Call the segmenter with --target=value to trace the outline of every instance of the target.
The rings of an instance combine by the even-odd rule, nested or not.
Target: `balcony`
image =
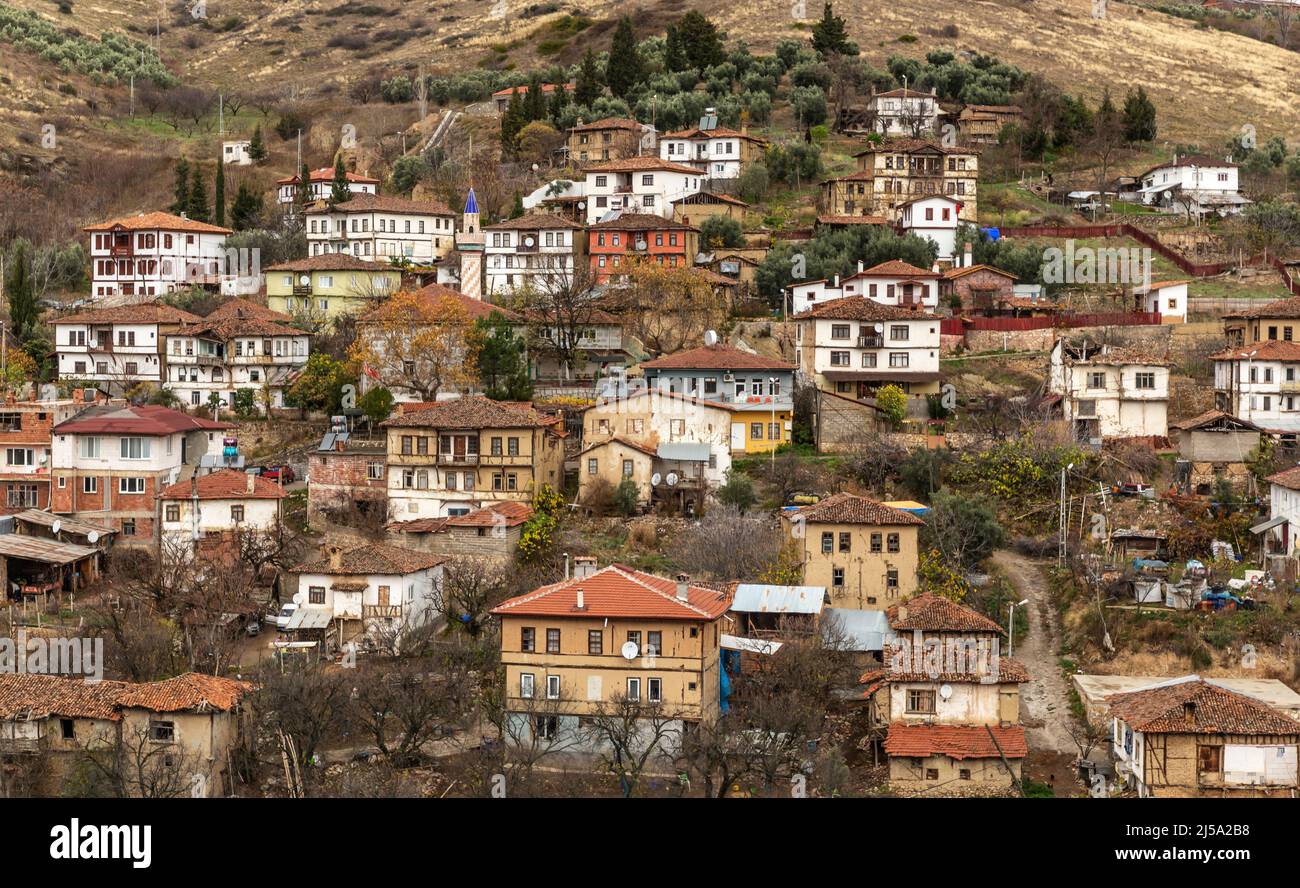
[[[291,289],[292,295],[297,296],[313,296],[313,288],[311,284],[301,285],[303,284],[294,284]]]
[[[863,349],[874,348],[882,348],[884,344],[883,336],[876,335],[872,336],[857,336],[857,348]]]
[[[1300,380],[1295,380],[1293,381],[1283,381],[1279,383],[1279,392],[1289,394],[1300,393]]]
[[[479,455],[466,453],[459,454],[453,453],[438,453],[436,461],[440,465],[472,466],[478,464],[479,460]]]
[[[362,617],[364,620],[375,619],[401,619],[402,615],[402,605],[362,605]]]

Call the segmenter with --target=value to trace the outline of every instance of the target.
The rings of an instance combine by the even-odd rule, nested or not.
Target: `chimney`
[[[857,263],[857,272],[861,274],[864,270],[864,261],[860,260]]]
[[[246,483],[246,493],[252,495],[255,491],[255,476],[250,473],[245,473]]]
[[[972,255],[972,246],[970,242],[966,242],[964,245],[964,250],[963,267],[969,267],[973,264]]]
[[[73,389],[72,394],[73,403],[79,404],[84,403],[84,389],[78,387]]]
[[[1189,700],[1183,703],[1183,710],[1185,723],[1189,726],[1195,725],[1196,721],[1196,702]]]
[[[333,570],[341,569],[343,549],[336,543],[326,543],[323,547],[324,552],[328,558],[329,568]]]
[[[574,559],[574,568],[573,577],[576,579],[582,579],[591,576],[596,573],[596,569],[597,559],[593,556],[579,556]]]
[[[676,596],[679,601],[687,601],[689,596],[689,575],[684,573],[680,573],[676,575]]]
[[[584,123],[584,121],[582,117],[578,117],[576,121],[576,126],[581,127]]]
[[[835,274],[833,281],[833,288],[837,290],[840,286],[840,278],[838,274]]]
[[[336,438],[335,445],[335,452],[341,453],[345,451],[345,441],[341,438]]]
[[[579,610],[585,610],[585,602],[584,591],[581,587],[576,590],[576,608]]]

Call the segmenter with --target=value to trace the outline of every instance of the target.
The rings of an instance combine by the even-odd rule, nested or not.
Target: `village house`
[[[942,263],[952,261],[957,257],[956,241],[961,201],[945,194],[936,194],[911,199],[895,205],[897,224],[900,232],[905,235],[910,234],[931,241],[937,248],[937,260]]]
[[[877,735],[884,730],[883,749],[889,759],[890,786],[900,792],[933,795],[1005,795],[1018,786],[1027,749],[1024,727],[1020,723],[1020,686],[1031,678],[1022,663],[1000,654],[1004,631],[998,623],[966,606],[927,592],[888,608],[886,613],[890,634],[882,652],[882,668],[867,671],[859,681],[866,686],[863,697],[868,702],[868,721]]]
[[[1295,798],[1297,791],[1297,762],[1300,749],[1300,724],[1251,696],[1229,690],[1193,675],[1175,679],[1145,689],[1107,696],[1113,727],[1112,739],[1117,771],[1126,786],[1142,797],[1270,797]]]
[[[1048,390],[1060,399],[1062,415],[1078,441],[1100,446],[1106,440],[1129,438],[1164,438],[1168,435],[1169,363],[1126,348],[1084,341],[1074,342],[1061,338],[1054,343],[1049,360]]]
[[[808,506],[782,513],[787,540],[799,550],[803,584],[826,587],[832,607],[881,611],[916,591],[919,552],[918,533],[923,521],[914,514],[887,506],[868,498],[841,492]]]
[[[1176,680],[1193,680],[1201,678],[1197,675],[1179,676],[1095,674],[1075,673],[1070,679],[1083,705],[1086,717],[1090,723],[1109,727],[1111,723],[1109,700],[1113,696],[1169,683]],[[1300,695],[1278,679],[1268,679],[1253,677],[1229,677],[1215,676],[1204,680],[1223,689],[1255,699],[1300,724]]]
[[[253,474],[233,469],[222,469],[202,475],[197,475],[164,488],[158,497],[159,551],[166,553],[197,552],[204,548],[207,540],[215,540],[217,545],[227,545],[238,556],[239,549],[237,535],[241,533],[271,533],[276,531],[283,517],[283,499],[288,495],[281,485]]]
[[[854,156],[859,160],[859,171],[822,182],[822,213],[839,216],[872,215],[895,219],[897,207],[907,200],[929,195],[946,195],[959,201],[958,219],[973,224],[977,222],[976,189],[978,178],[978,153],[974,148],[947,147],[929,139],[900,139],[869,146]]]
[[[274,311],[317,327],[332,325],[337,318],[366,310],[399,290],[402,278],[401,271],[387,264],[364,259],[345,253],[325,253],[277,264],[266,270],[267,304]]]
[[[1291,555],[1300,543],[1300,467],[1292,467],[1268,476],[1265,480],[1269,483],[1269,512],[1272,522],[1278,522],[1275,533],[1271,536],[1270,541],[1276,541],[1274,548],[1277,554]]]
[[[202,319],[190,313],[159,303],[145,303],[98,309],[59,317],[53,320],[59,379],[98,383],[100,387],[119,394],[143,381],[161,385],[166,379],[165,337],[187,324],[201,323]]]
[[[504,112],[508,107],[513,95],[517,94],[521,100],[527,97],[530,88],[526,83],[517,86],[504,88],[493,93],[492,98],[498,112]],[[549,98],[559,86],[553,83],[544,83],[541,91]],[[572,93],[576,88],[576,83],[569,82],[562,85],[566,92]]]
[[[1281,341],[1288,342],[1300,340],[1300,296],[1293,296],[1241,311],[1233,311],[1223,315],[1224,334],[1229,348],[1242,348],[1266,341]]]
[[[1292,434],[1300,431],[1300,342],[1284,339],[1265,339],[1211,354],[1210,358],[1214,363],[1215,408],[1270,431]]]
[[[614,161],[655,153],[656,133],[653,127],[630,118],[609,117],[586,124],[581,119],[567,132],[566,149],[569,161],[580,166],[595,162]]]
[[[290,632],[324,631],[324,640],[337,642],[338,647],[365,639],[387,649],[399,648],[402,636],[431,624],[440,617],[442,605],[443,566],[446,557],[372,542],[359,545],[325,544],[319,553],[292,568],[290,572],[298,575],[297,607],[286,628]]]
[[[213,398],[235,410],[264,412],[285,407],[285,393],[308,361],[311,334],[266,317],[267,311],[255,314],[232,313],[208,317],[196,324],[184,324],[165,336],[166,376],[164,387],[175,393],[182,403],[190,407],[208,406]]]
[[[385,438],[371,439],[357,438],[355,434],[330,432],[323,437],[316,450],[308,453],[307,517],[310,526],[324,526],[339,520],[341,514],[354,510],[366,517],[387,518],[387,442]]]
[[[4,497],[0,504],[6,509],[48,509],[50,500],[51,444],[53,426],[70,418],[92,404],[105,399],[96,389],[89,389],[90,401],[86,400],[87,389],[73,389],[70,399],[39,401],[17,401],[11,395],[0,407],[0,446],[5,452],[4,462],[0,469],[0,484]]]
[[[531,406],[494,401],[478,396],[466,396],[430,405],[421,404],[400,412],[380,425],[386,430],[389,510],[393,520],[462,515],[499,501],[529,502],[544,484],[556,490],[562,486],[564,456],[562,418],[538,413]]]
[[[573,576],[503,602],[491,611],[500,624],[501,660],[505,672],[506,744],[527,745],[539,740],[589,748],[602,745],[591,729],[591,719],[621,718],[623,713],[669,720],[673,738],[666,746],[674,749],[689,726],[712,723],[720,715],[723,693],[720,647],[729,597],[717,591],[692,584],[684,574],[674,581],[615,564],[597,571],[594,558],[577,558]]]
[[[111,304],[121,302],[141,302],[198,285],[220,286],[227,269],[225,239],[233,230],[162,212],[150,212],[120,218],[84,227],[90,236],[91,292],[95,298]],[[240,275],[249,276],[252,267],[236,269]]]
[[[1188,311],[1188,280],[1166,280],[1134,285],[1135,310],[1139,311],[1160,314],[1162,323],[1186,323]]]
[[[736,406],[731,421],[731,448],[733,455],[768,452],[790,441],[793,413],[794,365],[722,344],[713,344],[673,353],[639,364],[648,389],[655,391],[677,393],[707,401],[715,401]]]
[[[434,200],[413,200],[400,197],[360,194],[345,202],[331,205],[327,202],[316,203],[305,211],[305,226],[310,256],[332,253],[347,253],[355,257],[373,258],[377,261],[404,260],[417,265],[431,265],[452,250],[455,238],[455,214],[446,205]]]
[[[873,86],[868,108],[873,120],[873,130],[883,135],[918,138],[923,135],[937,133],[940,109],[935,88],[925,92],[905,88],[901,88],[877,93]]]
[[[325,167],[309,171],[307,199],[308,204],[318,201],[328,201],[332,195],[333,183],[336,173],[334,167]],[[300,174],[276,180],[277,192],[277,201],[284,209],[286,213],[290,211],[297,198],[301,179]],[[354,195],[378,195],[379,179],[352,172],[344,171],[349,191]]]
[[[691,268],[698,246],[698,228],[655,214],[622,212],[607,220],[590,225],[587,234],[592,276],[597,283],[605,283],[623,273],[632,263],[652,262],[673,267]]]
[[[556,309],[531,308],[524,311],[520,332],[524,334],[527,343],[531,376],[536,383],[566,386],[576,380],[588,380],[607,376],[632,362],[635,340],[625,334],[623,321],[616,315],[596,307],[594,302],[574,305],[568,316],[557,319]],[[572,363],[565,364],[566,356],[572,358]]]
[[[485,240],[483,272],[485,299],[513,296],[516,291],[544,293],[572,285],[578,268],[586,261],[587,237],[581,225],[556,215],[544,214],[530,214],[484,227]]]
[[[385,526],[390,536],[398,539],[403,547],[456,558],[493,559],[506,562],[515,556],[525,525],[535,512],[531,506],[522,502],[504,501],[494,503],[466,514],[439,518],[426,518],[391,522]]]
[[[703,446],[678,449],[700,463],[689,475],[704,486],[715,486],[722,483],[731,464],[731,424],[738,411],[762,413],[765,422],[770,416],[770,411],[748,410],[747,405],[738,405],[719,400],[712,401],[666,391],[642,388],[600,398],[583,412],[583,444],[588,446],[616,436],[635,441],[656,449],[665,444]]]
[[[642,156],[594,164],[584,168],[585,183],[584,192],[587,206],[585,223],[589,224],[601,221],[609,212],[622,211],[659,215],[667,219],[673,216],[675,202],[701,190],[705,180],[700,171],[693,167],[655,157]]]
[[[1201,154],[1180,156],[1176,153],[1171,161],[1156,164],[1139,175],[1141,183],[1138,193],[1143,204],[1156,207],[1162,211],[1200,217],[1210,214],[1231,215],[1238,213],[1251,202],[1239,193],[1238,165],[1228,159]]]
[[[1259,445],[1263,431],[1259,426],[1217,410],[1211,410],[1192,418],[1169,424],[1171,440],[1183,458],[1190,461],[1217,464],[1244,463]]]
[[[944,272],[939,282],[940,301],[956,312],[973,315],[994,316],[1015,315],[1036,303],[1016,295],[1014,286],[1017,279],[1014,274],[988,265],[963,263]],[[1043,306],[1052,305],[1044,300]]]
[[[621,484],[629,481],[636,487],[638,506],[653,507],[661,503],[679,514],[690,516],[699,514],[710,492],[718,483],[717,456],[712,445],[702,442],[661,442],[652,444],[616,435],[591,442],[579,454],[579,501],[589,508],[609,506],[600,499],[613,495]]]
[[[158,493],[195,472],[206,457],[220,461],[224,446],[223,433],[235,426],[191,416],[159,406],[104,405],[90,407],[52,429],[51,512],[105,525],[120,533],[120,545],[153,546],[158,538],[155,524]]]
[[[963,143],[976,145],[985,144],[997,145],[1003,130],[1008,125],[1018,125],[1023,119],[1023,110],[1017,105],[977,105],[971,104],[963,107],[957,119],[957,126]]]
[[[796,352],[798,369],[809,376],[818,388],[860,400],[872,397],[881,386],[895,385],[917,399],[939,392],[939,360],[940,322],[938,317],[914,309],[883,305],[859,295],[815,304],[807,310],[792,317],[796,324]]]
[[[881,305],[931,311],[938,307],[940,273],[936,270],[922,269],[900,260],[889,260],[866,269],[860,261],[856,273],[842,279],[838,275],[829,280],[823,279],[790,284],[791,314],[798,315],[818,304],[849,297],[856,297],[869,299]]]
[[[735,197],[706,190],[702,190],[671,202],[673,206],[672,221],[698,226],[706,220],[715,216],[742,222],[746,211],[750,208],[749,204]]]
[[[661,159],[673,163],[691,166],[700,171],[708,179],[735,180],[748,165],[763,158],[768,144],[766,140],[750,135],[745,125],[738,131],[718,126],[714,109],[707,109],[697,127],[661,134],[659,141],[659,152]]]
[[[227,165],[248,166],[254,162],[251,155],[251,140],[227,140],[222,142],[222,163]]]

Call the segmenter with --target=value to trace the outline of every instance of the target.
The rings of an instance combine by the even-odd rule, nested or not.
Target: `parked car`
[[[287,602],[282,607],[276,616],[275,621],[277,629],[282,630],[286,628],[289,621],[298,608],[298,604],[291,602]]]
[[[259,635],[262,627],[261,620],[256,617],[251,617],[246,624],[245,629],[246,634],[251,637]]]
[[[1154,497],[1154,491],[1150,484],[1139,483],[1125,483],[1112,486],[1111,490],[1114,494],[1122,496],[1141,496],[1149,498]]]
[[[287,465],[280,466],[270,466],[262,467],[260,471],[260,475],[268,480],[285,484],[292,484],[296,479],[296,475],[291,467]]]

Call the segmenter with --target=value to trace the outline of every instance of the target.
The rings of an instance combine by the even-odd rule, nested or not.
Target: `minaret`
[[[472,298],[481,300],[483,296],[483,270],[485,237],[480,227],[480,216],[475,194],[472,185],[468,193],[462,217],[462,229],[456,238],[456,247],[460,257],[460,288],[462,293]]]

